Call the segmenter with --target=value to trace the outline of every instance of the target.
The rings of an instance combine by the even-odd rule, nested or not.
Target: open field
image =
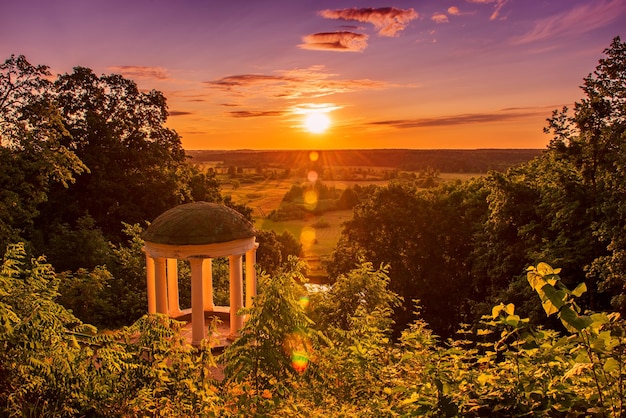
[[[303,246],[303,253],[301,256],[308,264],[310,269],[308,278],[312,280],[324,278],[326,274],[322,267],[322,262],[328,259],[333,251],[341,234],[342,224],[352,218],[352,210],[343,210],[328,212],[321,216],[311,216],[304,220],[293,220],[281,222],[274,222],[268,219],[258,220],[256,223],[257,228],[264,230],[274,230],[279,234],[286,230],[300,240]],[[329,225],[320,229],[313,226],[321,219]]]
[[[240,184],[234,187],[227,179],[223,179],[223,195],[230,195],[235,203],[244,204],[253,209],[253,216],[256,228],[262,230],[273,230],[280,235],[284,231],[288,231],[303,244],[303,251],[302,258],[306,260],[310,268],[309,277],[311,281],[323,281],[327,274],[322,267],[322,263],[329,258],[335,248],[341,234],[343,223],[351,219],[353,210],[330,211],[318,216],[312,214],[301,220],[293,220],[277,222],[267,219],[267,215],[280,207],[283,197],[294,184],[300,184],[306,180],[302,177],[292,177],[287,179],[268,179],[258,182]],[[348,181],[332,180],[323,180],[324,185],[342,190],[357,184],[363,186],[373,184],[379,186],[385,186],[389,181],[375,180]],[[481,176],[483,174],[457,173],[441,173],[438,178],[443,181],[468,180],[472,178]],[[320,224],[328,225],[323,227],[315,227]]]
[[[223,184],[222,189],[222,194],[232,196],[233,202],[240,204],[245,204],[254,210],[253,215],[255,219],[265,218],[267,214],[279,207],[284,196],[294,183],[305,180],[292,178],[290,179],[267,180],[256,183],[245,183],[236,188],[229,184]]]

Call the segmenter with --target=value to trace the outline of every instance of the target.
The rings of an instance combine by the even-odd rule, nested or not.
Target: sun
[[[324,112],[316,111],[318,112],[311,112],[306,114],[304,120],[304,126],[309,133],[319,134],[324,132],[330,127],[331,121],[328,115]]]

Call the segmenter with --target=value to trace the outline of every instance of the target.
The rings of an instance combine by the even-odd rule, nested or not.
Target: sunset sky
[[[581,99],[583,78],[592,72],[615,35],[626,39],[626,0],[442,0],[401,1],[199,0],[0,0],[0,59],[22,54],[33,64],[47,64],[54,73],[71,72],[74,66],[88,66],[97,74],[120,73],[136,82],[141,89],[160,89],[167,96],[170,113],[168,125],[181,135],[186,149],[472,148],[544,148],[550,138],[542,130],[553,111]],[[304,118],[314,112],[319,120],[310,122],[308,129]]]

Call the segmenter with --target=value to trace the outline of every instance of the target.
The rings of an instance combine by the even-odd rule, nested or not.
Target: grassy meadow
[[[323,262],[330,257],[341,234],[343,223],[351,219],[353,210],[340,210],[328,211],[321,215],[309,214],[305,219],[275,222],[267,218],[268,214],[280,207],[286,193],[296,184],[301,184],[308,181],[304,176],[294,176],[287,178],[270,179],[266,178],[259,181],[250,181],[250,176],[245,182],[231,179],[226,174],[221,174],[222,190],[224,195],[231,196],[233,202],[246,205],[253,209],[253,216],[256,228],[260,230],[273,230],[280,235],[284,231],[288,231],[303,244],[303,253],[301,257],[306,260],[309,266],[309,279],[314,282],[319,281],[324,281],[326,274],[323,268]],[[371,179],[349,181],[343,180],[328,180],[320,179],[324,185],[342,190],[357,184],[363,186],[370,185],[385,186],[389,180]],[[457,173],[440,173],[437,178],[442,182],[460,180],[466,180],[485,174]]]

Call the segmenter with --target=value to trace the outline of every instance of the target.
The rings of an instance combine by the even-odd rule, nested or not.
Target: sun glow
[[[306,114],[304,118],[304,125],[305,129],[311,133],[318,134],[325,132],[330,126],[331,121],[328,115],[324,112],[319,111],[315,111]]]

